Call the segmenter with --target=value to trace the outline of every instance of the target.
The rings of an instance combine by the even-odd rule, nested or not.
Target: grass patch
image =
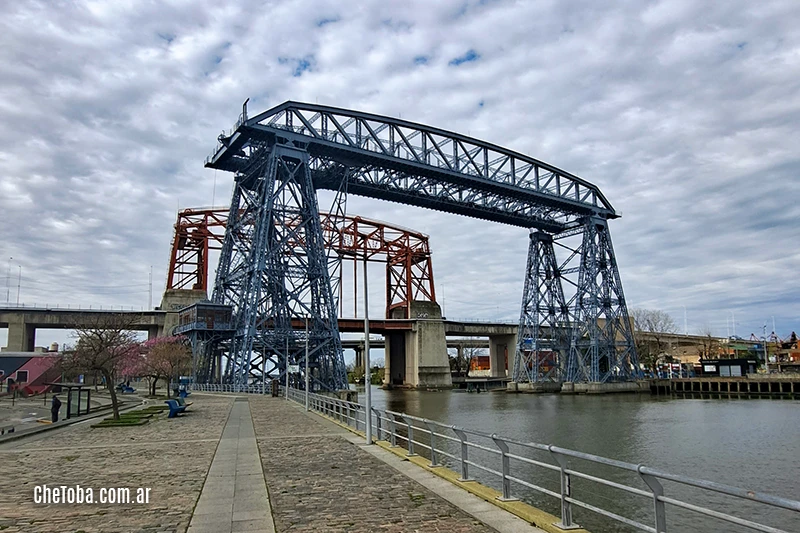
[[[120,414],[120,419],[138,419],[151,418],[156,413],[148,412],[132,412],[128,413]],[[106,418],[106,420],[114,419],[113,418]]]
[[[126,419],[118,419],[120,420],[107,419],[97,424],[94,424],[90,427],[94,428],[111,427],[127,427],[144,425],[150,421],[147,419],[130,418]]]
[[[423,504],[425,500],[425,495],[420,493],[413,493],[413,492],[408,494],[411,500],[415,505],[415,506],[419,506]]]
[[[161,405],[151,405],[146,407],[141,411],[149,411],[158,412],[166,410],[170,409],[169,408],[169,406],[165,404]]]

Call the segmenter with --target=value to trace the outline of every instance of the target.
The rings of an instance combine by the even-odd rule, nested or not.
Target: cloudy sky
[[[449,1],[83,2],[19,1],[6,5],[0,25],[0,301],[10,300],[28,304],[147,307],[149,267],[153,267],[154,305],[164,288],[172,228],[178,208],[227,204],[231,191],[232,175],[202,168],[204,159],[215,147],[217,135],[234,123],[247,97],[251,114],[292,99],[396,116],[481,138],[549,162],[597,184],[622,216],[610,225],[629,305],[666,310],[692,333],[707,325],[720,335],[734,332],[745,337],[775,319],[780,336],[800,327],[800,230],[800,8],[795,1],[633,1],[612,3],[587,1]],[[350,198],[349,213],[402,224],[430,234],[438,292],[450,318],[518,318],[527,245],[526,230],[362,198]],[[60,332],[39,332],[37,345],[61,339]],[[382,289],[374,286],[374,314],[383,309]]]

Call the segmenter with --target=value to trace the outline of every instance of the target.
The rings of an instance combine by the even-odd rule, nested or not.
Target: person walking
[[[52,398],[51,409],[51,421],[54,423],[58,421],[59,411],[62,403],[55,394]]]

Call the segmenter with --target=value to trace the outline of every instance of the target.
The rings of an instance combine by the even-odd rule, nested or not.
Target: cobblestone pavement
[[[12,442],[0,447],[0,530],[4,533],[86,532],[185,532],[208,470],[233,401],[232,397],[193,394],[190,399],[194,402],[185,416],[168,420],[164,414],[144,426],[126,428],[108,428],[92,429],[89,424],[74,425],[43,436],[34,441],[26,440]],[[139,487],[151,487],[150,503],[121,505],[33,504],[34,487],[41,484],[92,487],[97,499],[100,487],[129,487],[134,494]]]
[[[307,415],[296,404],[275,398],[250,397],[251,411],[277,532],[323,531],[328,532],[489,532],[494,531],[418,484],[344,439],[326,425],[314,420],[314,415]]]

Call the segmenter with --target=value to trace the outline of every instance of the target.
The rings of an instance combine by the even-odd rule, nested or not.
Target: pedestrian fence
[[[550,445],[522,441],[450,425],[402,413],[372,408],[371,416],[373,435],[395,447],[404,447],[407,456],[422,455],[430,460],[430,467],[447,466],[460,473],[459,481],[474,481],[473,473],[501,491],[500,501],[516,501],[520,496],[530,500],[531,493],[552,497],[560,507],[560,522],[555,525],[565,530],[578,528],[573,519],[573,508],[583,509],[639,531],[662,533],[667,532],[667,510],[676,522],[686,524],[689,531],[713,531],[724,522],[750,530],[773,533],[790,533],[784,529],[706,507],[698,502],[707,502],[735,509],[752,517],[769,517],[779,513],[780,525],[794,524],[793,531],[800,522],[800,501],[793,500],[713,482],[669,473],[648,467]],[[330,396],[308,393],[308,407],[358,431],[366,429],[365,406]],[[619,498],[605,497],[605,507],[584,500],[589,496],[601,497],[615,491],[646,499],[643,505],[618,505]],[[288,398],[304,405],[306,399],[306,391],[290,388]],[[673,507],[706,517],[703,522],[674,511]],[[594,473],[598,466],[613,472],[601,477]],[[635,509],[634,518],[623,516],[620,511]],[[684,491],[687,497],[672,496]],[[729,497],[740,503],[731,505]],[[585,467],[580,471],[576,464]]]
[[[225,384],[191,384],[191,389],[200,392],[214,392],[237,393],[264,394],[270,393],[270,383],[268,382],[265,384],[260,383],[256,384],[245,385]]]

